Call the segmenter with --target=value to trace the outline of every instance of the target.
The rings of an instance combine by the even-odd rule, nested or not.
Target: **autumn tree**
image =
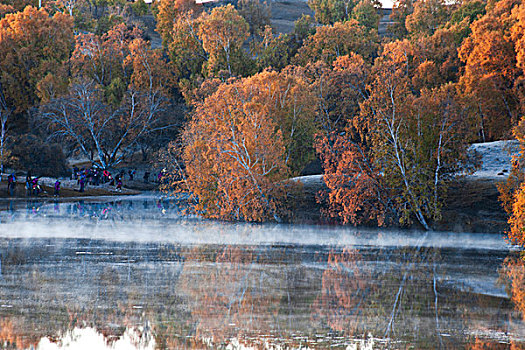
[[[510,227],[510,231],[508,235],[511,241],[515,244],[519,244],[525,247],[525,186],[522,182],[517,190],[514,195],[512,207],[512,212],[511,216],[509,220]]]
[[[42,83],[54,81],[58,85],[66,78],[63,65],[69,57],[73,46],[73,25],[71,17],[58,13],[51,17],[44,9],[38,10],[28,5],[23,12],[7,14],[0,22],[0,80],[7,107],[16,114],[20,114],[39,102],[44,93],[44,84],[48,89],[50,85]],[[23,125],[25,121],[18,121]]]
[[[180,15],[187,15],[187,13],[191,13],[193,17],[198,17],[202,10],[202,5],[198,4],[193,0],[161,0],[158,5],[156,18],[157,22],[157,32],[161,35],[165,47],[172,41],[172,36],[177,34],[174,30],[174,24]]]
[[[279,203],[284,190],[282,181],[287,178],[287,170],[285,162],[285,148],[282,138],[270,116],[263,110],[257,110],[259,106],[252,106],[251,111],[245,111],[241,98],[231,86],[223,86],[216,94],[209,97],[201,109],[197,109],[198,116],[189,126],[184,135],[186,146],[184,152],[187,185],[198,201],[195,207],[197,212],[207,217],[234,220],[258,221],[271,219],[281,221],[281,213]],[[233,99],[227,95],[233,95]]]
[[[183,159],[185,170],[181,176],[183,189],[188,189],[197,198],[196,211],[207,217],[253,221],[272,220],[279,221],[283,219],[283,201],[295,186],[285,180],[312,158],[311,141],[315,130],[313,126],[314,108],[307,86],[292,74],[265,71],[252,77],[221,84],[215,93],[205,99],[203,103],[197,106],[194,117],[183,134]]]
[[[410,45],[405,42],[386,44],[383,54],[377,59],[372,71],[372,79],[363,93],[367,96],[361,104],[359,122],[354,124],[365,138],[352,137],[352,132],[341,133],[323,141],[319,148],[326,170],[325,181],[328,187],[328,202],[331,216],[339,217],[345,222],[357,223],[371,221],[379,224],[398,221],[402,224],[410,223],[414,217],[425,229],[429,229],[431,220],[439,219],[440,209],[447,183],[459,170],[464,168],[468,162],[466,151],[467,144],[464,135],[468,119],[463,108],[455,99],[455,87],[449,84],[429,90],[424,88],[419,96],[412,93],[408,52]]]
[[[1,5],[0,3],[0,8],[2,8],[2,5],[6,7],[3,7],[9,9],[9,12],[22,12],[27,6],[31,6],[37,8],[39,3],[38,0],[2,0]],[[46,1],[44,0],[42,4],[46,5]]]
[[[511,33],[512,39],[515,44],[515,48],[517,57],[517,66],[525,71],[525,5],[522,4],[518,7],[514,7],[513,12],[513,17],[515,18],[515,22],[511,28]]]
[[[464,72],[460,79],[460,85],[463,95],[471,101],[472,107],[478,120],[478,127],[481,140],[492,140],[509,135],[512,126],[519,121],[519,99],[513,87],[520,73],[517,67],[517,60],[510,30],[516,19],[512,15],[512,10],[521,2],[510,0],[503,0],[496,3],[485,16],[472,23],[471,27],[472,33],[463,43],[459,50],[459,57],[465,64]]]
[[[350,52],[350,55],[341,56],[336,59],[331,66],[321,61],[306,66],[305,74],[310,78],[312,90],[316,94],[318,105],[318,120],[323,131],[323,136],[328,136],[333,133],[337,133],[345,131],[357,140],[362,138],[363,134],[359,134],[358,130],[363,131],[361,121],[359,117],[360,104],[363,102],[367,95],[366,86],[369,82],[370,76],[371,65],[365,62],[361,56]]]
[[[508,232],[509,237],[513,243],[525,246],[525,226],[524,213],[525,207],[524,203],[525,173],[523,169],[525,161],[525,122],[523,118],[518,125],[513,128],[513,136],[519,141],[520,147],[520,153],[512,158],[512,169],[506,181],[498,185],[498,189],[500,193],[500,199],[503,207],[509,216],[508,222],[510,226],[510,232]]]
[[[160,51],[150,49],[150,45],[140,37],[140,31],[120,25],[101,36],[92,34],[78,35],[77,44],[71,60],[73,84],[66,95],[51,98],[49,102],[41,106],[38,118],[43,121],[50,134],[50,138],[71,146],[99,164],[104,169],[119,163],[127,152],[133,152],[140,142],[152,134],[173,127],[179,116],[166,113],[170,106],[170,99],[176,86],[175,75]]]
[[[0,3],[0,19],[2,18],[7,14],[16,12],[15,8],[11,5]]]
[[[447,28],[441,28],[435,31],[433,35],[429,36],[422,36],[412,40],[410,49],[411,61],[410,74],[412,78],[412,83],[414,91],[418,91],[424,88],[434,88],[450,82],[455,83],[459,80],[462,65],[458,53],[458,49],[462,42],[457,39],[459,33],[462,33],[463,28],[462,24],[451,26]]]
[[[386,187],[394,189],[401,222],[408,221],[413,214],[424,228],[430,228],[428,220],[439,218],[442,193],[448,179],[461,169],[466,160],[466,142],[461,132],[466,118],[461,106],[454,100],[455,92],[454,87],[449,85],[430,91],[423,90],[421,96],[416,98],[410,91],[410,83],[406,74],[407,60],[403,46],[393,44],[385,46],[385,51],[375,64],[375,80],[370,87],[370,95],[365,104],[363,110],[371,126],[370,140],[375,160],[381,164]]]
[[[391,224],[399,218],[390,199],[388,191],[383,187],[380,171],[375,165],[372,159],[368,157],[366,148],[361,144],[355,141],[346,133],[340,134],[332,133],[327,136],[317,138],[316,149],[321,158],[324,172],[323,180],[329,190],[320,192],[319,200],[325,204],[324,216],[333,218],[342,223],[356,225],[373,223],[379,226]]]
[[[249,58],[247,58],[242,46],[249,36],[249,25],[231,4],[213,9],[210,14],[202,14],[198,35],[202,41],[204,49],[208,55],[207,70],[209,74],[215,74],[221,71],[226,71],[229,76],[245,75],[249,69]]]
[[[176,86],[175,75],[171,69],[168,62],[163,58],[162,51],[158,49],[150,49],[150,44],[141,38],[136,38],[128,44],[129,54],[124,61],[124,65],[130,67],[131,72],[130,81],[130,88],[148,93],[153,99],[155,94],[161,94],[165,96],[171,95]]]
[[[436,30],[447,22],[449,17],[448,8],[443,0],[422,0],[420,1],[415,1],[413,5],[414,9],[412,13],[407,15],[406,20],[406,27],[409,34],[414,36],[425,35],[432,35]]]
[[[525,90],[523,87],[525,84],[525,6],[522,4],[513,10],[513,17],[515,21],[511,29],[511,37],[515,46],[517,65],[520,70],[520,76],[516,81],[514,87],[520,101],[521,115],[524,115],[525,111]]]
[[[329,25],[318,27],[315,34],[307,38],[303,46],[299,50],[295,58],[296,62],[304,65],[310,62],[315,62],[321,59],[330,65],[338,57],[350,54],[352,52],[359,54],[366,60],[370,62],[377,55],[378,41],[377,30],[368,31],[355,20],[350,20],[343,23],[338,22],[333,25]]]

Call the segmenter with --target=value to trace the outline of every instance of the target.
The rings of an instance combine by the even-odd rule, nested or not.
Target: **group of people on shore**
[[[75,167],[72,169],[71,180],[77,180],[77,184],[79,185],[79,192],[84,192],[87,185],[99,186],[100,185],[109,183],[110,186],[115,186],[117,191],[121,191],[122,189],[123,182],[125,171],[121,170],[118,174],[114,175],[107,170],[102,170],[95,167],[89,168],[80,168]],[[129,170],[128,173],[130,181],[132,181],[135,174],[135,170]]]
[[[136,171],[132,169],[126,170],[121,170],[117,173],[113,174],[107,170],[94,167],[88,168],[79,168],[75,166],[71,170],[70,180],[77,180],[78,192],[85,192],[87,185],[98,186],[105,183],[115,187],[118,192],[122,191],[124,178],[127,174],[130,182],[135,180]],[[25,188],[27,197],[33,196],[37,196],[45,190],[39,182],[40,176],[33,178],[29,170],[26,175]],[[157,183],[161,183],[165,175],[165,170],[152,174],[146,170],[142,178],[144,183],[148,183],[151,181]],[[7,176],[7,191],[9,196],[15,196],[15,192],[17,185],[17,179],[14,172]],[[58,178],[54,184],[54,196],[59,198],[62,183]]]
[[[28,171],[25,182],[26,196],[30,197],[31,196],[37,196],[44,191],[42,186],[39,183],[40,176],[38,177],[32,177],[30,171]],[[17,181],[15,173],[11,173],[7,178],[7,191],[9,196],[14,196],[17,183]],[[59,196],[60,186],[61,182],[57,179],[54,185],[54,196]]]

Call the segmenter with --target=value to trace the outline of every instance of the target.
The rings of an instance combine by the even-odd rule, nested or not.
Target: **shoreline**
[[[442,210],[442,218],[431,226],[433,230],[448,232],[491,233],[505,233],[508,229],[508,216],[499,202],[497,184],[505,179],[487,178],[468,176],[453,182],[449,191]],[[36,196],[25,196],[25,188],[19,183],[16,189],[16,196],[11,197],[7,195],[6,183],[2,182],[0,186],[0,204],[4,205],[12,203],[20,204],[29,202],[50,203],[55,202],[63,203],[79,201],[103,201],[120,200],[139,196],[145,192],[155,192],[157,184],[143,184],[155,188],[142,190],[126,188],[119,192],[106,185],[88,187],[85,192],[81,193],[76,189],[62,188],[60,197],[53,197],[53,187],[42,185],[47,192]],[[326,189],[322,179],[322,175],[314,175],[295,178],[291,180],[302,182],[303,187],[302,196],[293,204],[294,218],[288,223],[293,225],[310,224],[325,226],[344,226],[334,220],[323,216],[323,204],[317,202],[316,196],[321,191]],[[419,228],[416,222],[406,228],[396,225],[389,227],[410,230]],[[369,226],[364,225],[363,227],[382,229],[381,227]]]

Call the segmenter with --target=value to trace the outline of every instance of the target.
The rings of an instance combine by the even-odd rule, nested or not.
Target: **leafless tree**
[[[96,155],[95,163],[103,168],[108,168],[120,163],[127,150],[134,146],[137,141],[149,133],[171,127],[161,116],[165,110],[167,100],[161,93],[153,90],[146,92],[130,89],[123,100],[122,105],[118,108],[113,108],[103,101],[102,92],[93,81],[81,81],[71,87],[68,95],[54,99],[40,108],[39,117],[45,121],[50,133],[50,138],[65,141],[73,142],[83,154],[91,158],[92,153]]]

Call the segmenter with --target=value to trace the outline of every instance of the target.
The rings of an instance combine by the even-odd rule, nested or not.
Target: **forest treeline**
[[[322,163],[327,191],[322,195],[327,215],[344,223],[385,225],[417,223],[428,230],[439,217],[448,184],[459,174],[471,172],[478,163],[467,151],[469,143],[512,138],[524,139],[525,5],[518,0],[396,1],[387,35],[379,36],[380,3],[372,0],[308,0],[315,15],[298,18],[292,33],[276,34],[270,24],[271,4],[248,0],[226,5],[202,6],[191,0],[161,0],[148,6],[141,0],[132,3],[119,0],[43,0],[41,9],[34,0],[0,0],[0,96],[1,107],[0,162],[12,167],[40,167],[40,172],[56,172],[63,168],[66,155],[82,154],[103,168],[113,167],[125,159],[141,153],[144,160],[156,159],[171,174],[167,189],[177,188],[190,193],[199,214],[216,219],[281,222],[291,216],[289,203],[299,195],[298,183],[289,181],[317,157]],[[519,160],[508,182],[501,187],[506,208],[513,214],[515,238],[524,244],[522,209],[525,204]],[[152,49],[150,34],[143,22],[153,15],[163,44]]]

